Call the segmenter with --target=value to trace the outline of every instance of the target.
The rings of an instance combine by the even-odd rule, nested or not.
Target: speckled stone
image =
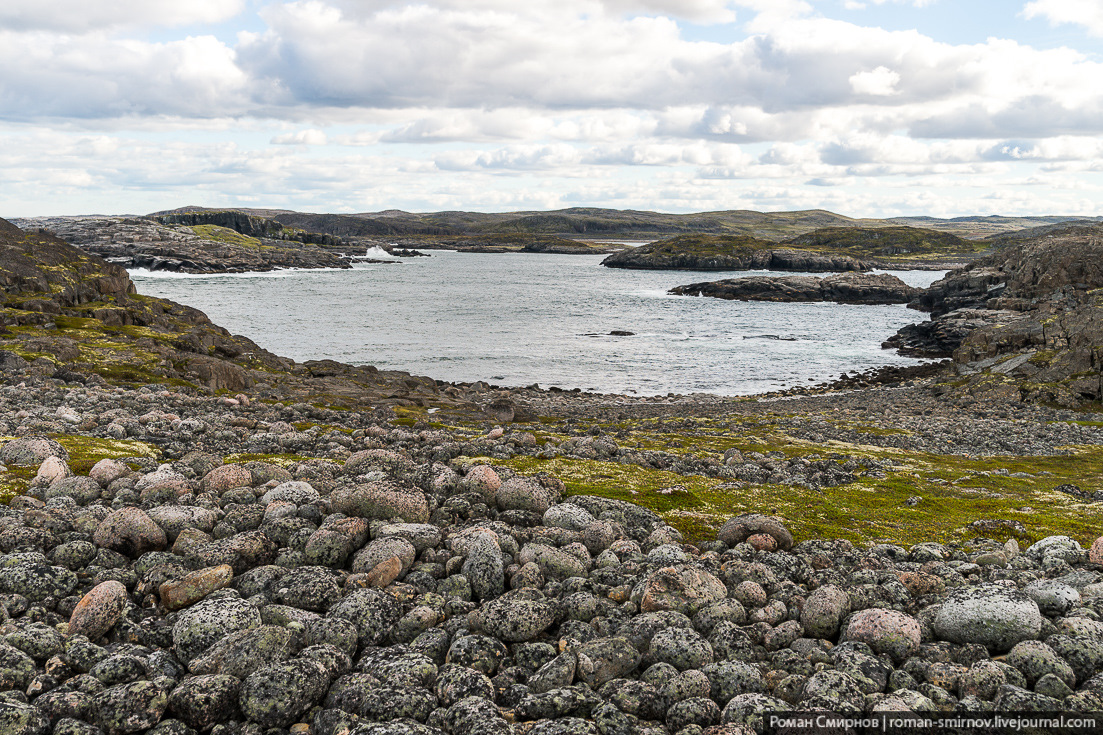
[[[250,675],[242,682],[238,699],[240,710],[247,719],[267,727],[286,727],[294,723],[324,696],[329,680],[325,666],[318,661],[306,659],[293,660],[259,669]]]
[[[822,639],[833,639],[838,632],[842,621],[850,611],[850,598],[843,589],[834,585],[825,585],[814,590],[807,598],[801,612],[801,622],[809,636]]]
[[[642,659],[640,652],[626,637],[603,637],[586,642],[577,650],[578,666],[577,670],[579,678],[595,689],[610,681],[627,675],[637,667]]]
[[[1041,630],[1042,618],[1037,603],[1022,593],[994,585],[984,585],[954,589],[939,609],[933,621],[934,632],[942,639],[957,643],[978,643],[997,653],[1007,652],[1019,641],[1037,638]]]
[[[203,490],[220,495],[230,490],[241,487],[250,487],[252,483],[252,473],[241,464],[226,464],[214,468],[203,477],[201,484]]]
[[[902,662],[917,652],[921,642],[921,627],[919,621],[907,614],[892,610],[872,608],[860,611],[851,616],[845,635],[846,640],[866,643],[877,653],[886,653],[898,662]]]
[[[182,611],[173,628],[173,639],[176,655],[182,662],[187,663],[225,636],[235,631],[258,627],[261,623],[260,612],[256,605],[249,601],[228,597],[224,598],[204,600]]]
[[[465,491],[477,493],[482,496],[488,505],[495,502],[496,494],[502,483],[500,478],[492,467],[485,465],[477,465],[469,470],[462,480],[461,485]]]
[[[192,572],[179,579],[170,581],[160,585],[158,590],[162,604],[169,610],[178,610],[195,603],[202,599],[212,592],[227,586],[233,578],[233,569],[228,565],[213,566]]]
[[[729,546],[733,546],[759,534],[767,534],[775,540],[779,549],[786,551],[793,547],[793,538],[791,534],[779,518],[757,514],[746,514],[729,519],[720,529],[717,538]]]
[[[502,483],[495,493],[495,501],[499,509],[504,511],[513,510],[529,511],[543,515],[556,500],[553,494],[536,480],[524,477],[514,477]]]
[[[402,616],[402,605],[393,597],[374,589],[358,589],[348,594],[329,609],[328,616],[350,620],[357,628],[361,645],[376,645],[382,642],[392,627]]]
[[[513,643],[531,640],[539,635],[555,621],[555,607],[546,602],[521,598],[512,592],[510,596],[505,596],[483,604],[479,611],[472,616],[471,621],[475,628],[507,643]]]
[[[1103,565],[1103,535],[1094,541],[1091,546],[1088,553],[1089,560],[1092,564]]]
[[[11,440],[0,449],[0,463],[10,465],[29,466],[34,467],[38,466],[48,457],[54,456],[68,462],[69,458],[68,453],[60,443],[43,436],[28,436]]]
[[[92,703],[95,720],[102,730],[109,734],[138,732],[149,728],[158,723],[167,707],[168,699],[168,692],[157,684],[150,681],[138,681],[111,687],[93,696]]]
[[[329,498],[330,502],[336,510],[347,515],[368,519],[389,520],[396,518],[413,523],[426,523],[429,519],[429,512],[427,500],[421,490],[387,480],[336,489]]]
[[[93,539],[94,543],[103,548],[107,548],[133,558],[149,551],[163,550],[167,544],[167,539],[163,530],[141,509],[134,507],[126,507],[114,511],[98,524]]]
[[[84,595],[71,614],[69,622],[69,635],[84,635],[93,642],[106,634],[118,621],[126,608],[128,597],[126,587],[121,583],[113,580],[100,583]]]
[[[200,731],[205,730],[220,722],[235,718],[238,713],[238,697],[241,681],[235,677],[226,675],[200,675],[186,678],[174,688],[169,697],[168,710],[187,725]]]
[[[103,487],[107,487],[113,481],[131,474],[131,470],[127,467],[125,463],[115,459],[102,459],[95,464],[89,471],[89,476]]]
[[[727,590],[722,582],[710,572],[690,566],[674,566],[661,568],[647,578],[632,592],[633,599],[638,599],[640,610],[646,612],[672,610],[688,615],[694,615],[697,611],[727,597]]]

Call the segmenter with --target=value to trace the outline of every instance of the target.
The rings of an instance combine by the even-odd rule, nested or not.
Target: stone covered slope
[[[271,354],[251,341],[212,324],[201,311],[166,300],[140,296],[123,268],[86,253],[48,233],[24,231],[0,219],[0,347],[13,370],[27,368],[32,376],[53,377],[75,383],[170,384],[212,391],[256,390],[269,398],[304,400],[323,395],[329,403],[403,405],[475,408],[464,396],[474,392],[450,388],[445,392],[431,379],[326,361],[314,361],[302,364]]]
[[[29,229],[43,228],[83,250],[129,268],[199,273],[266,271],[282,268],[347,268],[351,265],[341,250],[352,250],[334,236],[292,231],[268,220],[230,212],[224,216],[124,217],[59,217],[18,220],[20,225]]]
[[[1103,397],[1103,226],[1074,225],[1002,249],[950,274],[932,286],[909,306],[932,313],[931,320],[903,329],[885,345],[921,356],[952,356],[964,366],[969,388],[1073,406]]]
[[[872,264],[847,255],[819,252],[780,246],[776,243],[744,236],[683,235],[659,241],[613,254],[602,261],[603,266],[615,268],[713,271],[724,270],[783,270],[813,272],[860,271],[872,269]]]
[[[76,473],[57,442],[30,436],[4,443],[0,461],[36,472],[29,493],[0,508],[2,622],[0,722],[17,735],[44,735],[50,731],[124,733],[158,727],[157,732],[310,732],[314,735],[661,734],[750,735],[769,712],[820,709],[857,715],[884,712],[956,713],[1103,710],[1103,540],[1087,552],[1067,537],[1049,537],[1025,549],[983,541],[964,547],[921,542],[909,550],[888,543],[861,550],[844,541],[796,541],[779,519],[755,514],[733,517],[714,538],[691,545],[653,513],[630,503],[587,495],[563,497],[563,484],[551,476],[526,477],[468,461],[427,462],[381,445],[401,430],[379,423],[362,430],[330,458],[278,464],[193,452],[166,464],[143,458],[103,459]]]
[[[921,290],[907,285],[897,277],[886,274],[847,273],[821,278],[806,276],[758,276],[699,283],[675,287],[668,292],[673,295],[706,296],[731,300],[785,302],[814,302],[827,301],[845,304],[895,304],[906,303],[919,296]]]

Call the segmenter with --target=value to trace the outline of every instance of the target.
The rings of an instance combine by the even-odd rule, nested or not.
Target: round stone
[[[1019,641],[1037,638],[1041,630],[1043,618],[1036,602],[1019,591],[989,584],[954,589],[940,607],[933,621],[934,632],[941,639],[961,644],[978,643],[997,653],[1007,652]]]
[[[921,627],[919,621],[909,615],[893,610],[871,608],[857,612],[851,616],[845,635],[846,640],[866,643],[874,652],[887,654],[898,662],[902,662],[917,652],[921,642]]]

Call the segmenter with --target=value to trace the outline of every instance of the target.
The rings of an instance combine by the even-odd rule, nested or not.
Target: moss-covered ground
[[[641,429],[619,433],[620,446],[721,460],[725,449],[734,448],[744,452],[779,452],[788,458],[822,459],[842,455],[888,462],[885,471],[866,473],[850,484],[816,489],[798,485],[755,484],[698,475],[686,475],[612,461],[518,456],[508,459],[478,458],[482,461],[528,475],[546,473],[564,480],[568,494],[594,494],[629,501],[654,510],[690,540],[710,539],[727,518],[742,513],[764,513],[783,517],[798,541],[814,538],[844,538],[860,544],[883,542],[911,544],[927,541],[962,541],[979,536],[1004,540],[1013,536],[1025,544],[1052,534],[1069,535],[1087,545],[1103,533],[1103,504],[1083,502],[1054,488],[1068,482],[1090,493],[1103,488],[1103,447],[1095,445],[1063,447],[1066,454],[1051,456],[970,457],[838,442],[815,444],[786,436],[781,430],[752,422],[747,431],[719,432],[703,419],[698,429],[679,433]],[[863,429],[871,435],[904,432],[872,426]],[[975,521],[995,521],[978,527],[970,526]],[[545,438],[567,438],[543,431]]]
[[[156,446],[141,441],[106,439],[79,435],[62,434],[50,436],[63,446],[69,454],[69,466],[74,473],[86,475],[97,462],[103,459],[122,459],[134,457],[159,458],[161,453]],[[9,465],[0,474],[0,503],[6,503],[14,496],[25,492],[30,482],[37,473],[37,467]],[[0,440],[0,446],[16,438],[4,435]]]

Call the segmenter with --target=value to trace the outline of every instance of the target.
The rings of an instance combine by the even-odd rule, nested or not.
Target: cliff
[[[908,306],[931,313],[931,320],[905,328],[885,344],[910,355],[938,357],[952,355],[966,379],[964,385],[974,391],[996,390],[1010,396],[1074,406],[1103,398],[1103,226],[1073,225],[1012,244],[944,277]]]

